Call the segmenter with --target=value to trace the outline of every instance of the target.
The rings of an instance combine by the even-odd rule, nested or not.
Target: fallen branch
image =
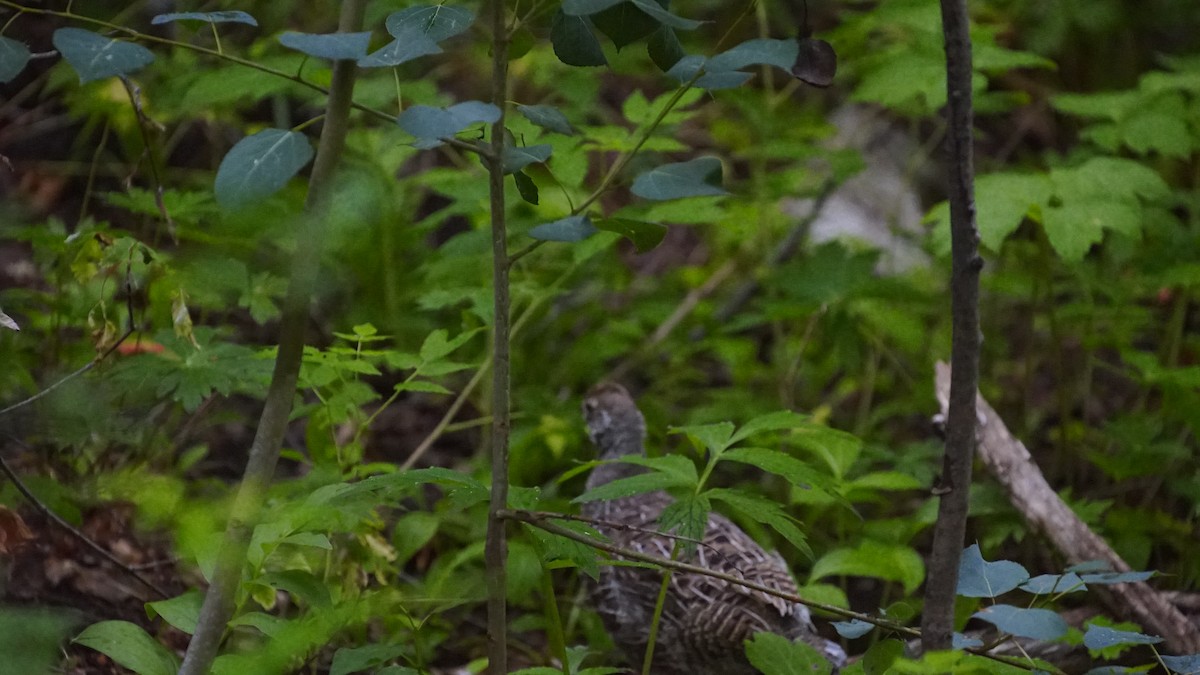
[[[1108,544],[1079,518],[1051,487],[1022,442],[1013,437],[1000,417],[981,395],[976,398],[979,420],[978,454],[989,471],[1008,493],[1010,500],[1033,529],[1046,537],[1071,565],[1101,559],[1117,572],[1128,572],[1132,569]],[[1095,589],[1106,605],[1115,614],[1137,622],[1146,630],[1164,638],[1168,649],[1184,655],[1200,652],[1200,630],[1171,603],[1169,597],[1142,581]],[[947,364],[940,362],[936,363],[935,392],[944,414],[947,406],[951,370]]]

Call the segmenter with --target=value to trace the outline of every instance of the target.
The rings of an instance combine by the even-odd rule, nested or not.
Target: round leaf
[[[60,28],[53,33],[52,43],[79,75],[81,83],[132,73],[153,62],[155,56],[147,49],[139,45],[107,37],[90,31],[74,28]]]
[[[193,20],[214,23],[234,22],[257,26],[257,21],[250,15],[243,11],[214,11],[212,12],[197,12],[167,13],[154,16],[151,21],[151,25],[159,25],[171,22]]]
[[[535,239],[547,241],[576,242],[587,238],[593,235],[597,229],[586,215],[576,215],[567,217],[559,220],[537,226],[531,229],[528,234]]]
[[[552,146],[548,144],[541,144],[530,146],[506,146],[503,155],[503,169],[506,174],[519,171],[530,164],[545,162],[550,156],[552,152]]]
[[[567,15],[560,10],[553,19],[551,30],[551,41],[555,54],[563,64],[578,66],[602,66],[608,64],[602,49],[592,29],[592,24],[587,17]]]
[[[799,54],[799,47],[796,40],[786,39],[753,39],[742,43],[708,60],[704,67],[710,72],[736,70],[752,65],[770,65],[789,71],[795,64]]]
[[[1017,563],[1009,561],[985,562],[977,544],[966,548],[960,561],[959,578],[957,594],[966,597],[993,598],[1016,588],[1029,579],[1029,575],[1026,569]]]
[[[714,157],[702,157],[690,161],[664,165],[638,176],[631,189],[634,194],[647,199],[662,200],[690,197],[728,194],[719,185],[721,174],[721,161]]]
[[[279,129],[267,129],[256,134],[242,139],[226,155],[219,166],[215,182],[215,192],[217,200],[223,207],[231,208],[247,204],[271,195],[283,187],[312,158],[313,150],[303,134]]]
[[[834,622],[832,625],[840,636],[849,639],[856,639],[865,635],[875,627],[873,624],[858,619],[854,619],[850,621]]]
[[[436,147],[442,143],[440,139],[451,137],[467,127],[477,123],[491,123],[499,119],[500,111],[496,106],[478,101],[467,101],[443,109],[420,105],[413,106],[401,113],[397,120],[400,127],[420,140],[415,146],[425,148]]]
[[[1102,626],[1089,625],[1083,639],[1085,646],[1092,650],[1099,650],[1114,646],[1123,645],[1156,644],[1163,642],[1163,638],[1129,631],[1124,631]]]
[[[370,32],[317,34],[286,32],[279,36],[280,43],[287,47],[314,57],[332,60],[359,59],[366,56],[371,34]]]
[[[397,39],[382,48],[359,60],[358,65],[365,68],[378,67],[393,67],[422,56],[439,53],[443,51],[435,42],[423,36],[414,35],[409,39]]]
[[[837,63],[836,53],[830,44],[826,41],[812,38],[800,38],[798,42],[798,55],[791,69],[792,74],[799,79],[811,85],[824,88],[831,84],[836,73]]]
[[[0,83],[5,83],[10,81],[18,75],[24,68],[32,55],[24,43],[6,37],[0,36]]]
[[[408,40],[420,36],[436,43],[459,34],[468,29],[474,19],[473,13],[464,8],[447,5],[412,7],[396,12],[388,16],[385,22],[386,29],[394,38]]]
[[[519,112],[535,125],[566,135],[574,135],[576,132],[564,114],[555,107],[547,105],[538,105],[528,106],[519,104],[517,108]]]
[[[1054,640],[1066,634],[1068,629],[1066,622],[1056,613],[1047,609],[1013,607],[1008,605],[995,605],[976,612],[973,616],[993,624],[1000,630],[1015,636],[1041,640]]]

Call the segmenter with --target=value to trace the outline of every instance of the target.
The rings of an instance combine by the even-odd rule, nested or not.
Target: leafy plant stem
[[[306,208],[282,313],[279,347],[271,382],[241,484],[236,495],[215,569],[193,635],[180,670],[180,675],[206,675],[215,659],[226,626],[232,615],[250,538],[278,459],[295,394],[302,357],[309,304],[316,283],[324,224],[320,212],[326,207],[328,194],[333,184],[333,173],[341,156],[347,131],[357,64],[343,60],[334,63],[326,117],[310,177]],[[356,32],[362,25],[366,0],[347,0],[341,6],[339,32]]]
[[[542,596],[546,618],[547,636],[550,651],[560,660],[561,668],[563,675],[571,675],[566,648],[565,636],[555,592],[551,570],[544,563],[541,567],[541,576],[540,580]],[[540,541],[532,539],[533,547],[540,560],[545,560],[545,549]]]
[[[979,277],[983,262],[978,251],[979,236],[975,220],[973,150],[972,71],[971,42],[966,0],[940,0],[946,61],[950,161],[948,183],[951,220],[951,251],[952,367],[947,430],[938,509],[927,579],[924,610],[922,618],[922,649],[929,651],[951,648],[957,582],[967,519],[973,457],[975,453],[980,342],[979,305]]]
[[[642,675],[650,675],[653,660],[653,656],[667,593],[673,573],[672,569],[665,569],[658,594],[656,598],[654,612],[652,616],[646,649],[642,666]],[[672,550],[671,560],[676,560],[678,548],[677,542]]]
[[[495,675],[508,673],[507,655],[506,564],[507,553],[506,522],[498,514],[507,507],[510,415],[510,298],[503,157],[506,138],[505,120],[506,116],[508,51],[509,37],[506,26],[504,0],[491,0],[492,55],[492,101],[501,112],[490,129],[490,154],[486,156],[489,178],[489,202],[492,240],[494,313],[493,334],[491,465],[492,477],[484,555],[487,599],[488,669]]]

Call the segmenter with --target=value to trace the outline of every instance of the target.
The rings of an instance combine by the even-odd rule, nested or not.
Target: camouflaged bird
[[[805,606],[712,577],[674,572],[660,621],[652,673],[702,675],[753,675],[758,672],[746,659],[743,642],[760,632],[774,633],[812,645],[832,663],[835,671],[845,663],[846,655],[839,646],[817,635]],[[642,663],[662,578],[658,570],[631,566],[604,566],[590,598],[611,635],[632,665]],[[702,543],[681,560],[796,595],[798,589],[781,555],[767,552],[727,517],[710,512]],[[583,515],[598,522],[596,528],[619,547],[670,559],[673,539],[656,534],[658,517],[674,499],[662,490],[615,499],[585,502]],[[645,420],[628,392],[619,385],[607,383],[593,387],[583,402],[583,412],[590,438],[597,447],[599,459],[610,460],[632,455],[644,456]],[[594,467],[586,483],[589,489],[647,470],[634,464],[615,462]]]

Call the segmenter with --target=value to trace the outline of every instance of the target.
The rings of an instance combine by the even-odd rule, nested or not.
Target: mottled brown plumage
[[[670,582],[656,643],[653,673],[690,675],[752,675],[757,672],[745,658],[743,642],[759,632],[770,632],[809,643],[826,655],[836,668],[845,662],[844,651],[815,634],[807,607],[715,578],[696,574],[674,573]],[[615,565],[603,567],[591,599],[610,633],[632,664],[642,663],[662,574],[650,568]],[[775,552],[768,553],[728,518],[711,512],[703,541],[685,561],[794,594],[798,589],[783,559]],[[669,559],[673,542],[669,537],[654,534],[660,514],[674,499],[665,492],[659,491],[610,500],[584,503],[583,515],[601,522],[618,523],[627,527],[598,525],[598,529],[620,547]],[[607,383],[596,386],[584,399],[583,410],[588,431],[601,459],[609,460],[631,455],[644,455],[645,421],[633,400],[623,386]],[[587,482],[588,489],[646,470],[629,463],[614,462],[595,467]]]

